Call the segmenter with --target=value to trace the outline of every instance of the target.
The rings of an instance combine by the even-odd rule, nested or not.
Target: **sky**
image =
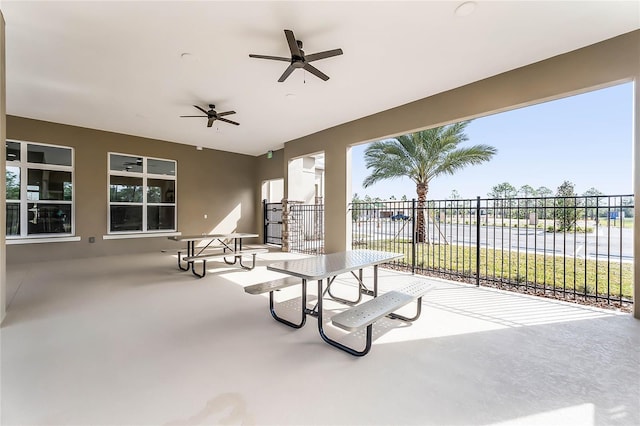
[[[517,189],[526,184],[534,188],[545,186],[555,192],[566,179],[574,184],[576,193],[580,195],[592,187],[607,195],[632,194],[632,134],[633,112],[633,82],[619,85],[549,102],[475,119],[467,127],[465,132],[470,139],[459,146],[486,144],[497,148],[498,152],[490,161],[481,165],[470,166],[452,176],[439,176],[430,181],[428,199],[451,199],[452,190],[456,190],[462,198],[487,197],[493,186],[507,181]],[[365,189],[361,185],[368,173],[364,163],[364,152],[368,144],[363,144],[352,148],[352,192],[361,198],[367,195],[387,199],[393,195],[399,200],[403,194],[409,199],[416,198],[415,184],[407,178],[382,181]]]

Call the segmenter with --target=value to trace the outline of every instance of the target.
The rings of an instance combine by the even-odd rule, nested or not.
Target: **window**
[[[108,215],[109,233],[138,233],[176,231],[176,161],[113,153],[109,153],[109,206]]]
[[[70,236],[74,234],[73,172],[74,153],[73,148],[7,140],[6,145],[6,234],[8,239],[17,238],[52,236]]]

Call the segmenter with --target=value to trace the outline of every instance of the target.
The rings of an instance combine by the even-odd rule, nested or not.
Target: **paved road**
[[[611,261],[633,262],[633,229],[600,226],[591,233],[552,233],[536,228],[519,228],[496,226],[480,226],[480,242],[481,246],[519,252],[531,252],[570,256],[573,257],[604,260],[609,256]],[[409,239],[412,231],[412,222],[379,220],[354,223],[354,240]],[[430,223],[428,227],[428,233],[430,241],[438,243],[462,244],[476,246],[476,225],[462,225],[448,224],[437,227]]]

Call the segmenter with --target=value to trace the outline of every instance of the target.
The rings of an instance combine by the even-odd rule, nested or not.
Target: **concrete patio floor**
[[[301,256],[275,252],[262,255],[254,271],[244,271],[213,261],[204,280],[178,270],[173,252],[7,266],[9,309],[0,333],[1,375],[1,424],[6,425],[147,425],[254,424],[293,425],[331,424],[508,425],[640,425],[640,322],[628,315],[552,300],[437,280],[437,288],[425,297],[421,319],[411,325],[387,319],[374,327],[376,339],[369,355],[357,359],[322,342],[314,318],[309,318],[305,327],[296,331],[272,320],[268,310],[268,295],[254,296],[244,293],[243,286],[280,276],[265,269],[270,262]],[[380,290],[390,289],[412,278],[400,272],[380,269]],[[294,288],[277,293],[278,300],[293,298],[277,307],[286,315],[294,316],[298,307]],[[343,295],[355,291],[354,280],[345,275],[334,288]],[[360,338],[332,328],[331,335],[351,343]],[[338,310],[342,306],[328,303],[328,310]]]

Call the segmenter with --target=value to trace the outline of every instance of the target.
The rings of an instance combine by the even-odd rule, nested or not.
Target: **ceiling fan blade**
[[[296,56],[301,57],[302,55],[299,48],[293,32],[293,31],[284,29],[286,30],[284,30],[289,47],[292,56]]]
[[[306,62],[310,62],[335,56],[342,55],[343,53],[342,49],[333,49],[335,50],[331,50],[317,53],[311,54],[305,56]]]
[[[235,125],[239,125],[239,123],[223,118],[218,118],[219,121],[221,121]]]
[[[255,58],[266,59],[282,61],[289,62],[291,61],[291,58],[289,58],[273,56],[262,55],[250,54],[249,57],[251,58]]]
[[[207,111],[200,107],[196,105],[192,105],[196,108],[201,111],[208,116],[208,115]]]
[[[202,117],[206,118],[208,116],[179,116],[182,118],[188,118],[193,117],[202,118]]]
[[[227,112],[222,112],[217,114],[218,117],[226,116],[227,115],[236,114],[236,112],[234,111],[225,111]]]
[[[278,82],[283,82],[295,69],[296,68],[292,65],[289,65],[279,79]]]
[[[329,79],[329,78],[330,77],[323,73],[319,70],[311,65],[310,64],[306,63],[303,68],[314,75],[323,80],[326,81]]]
[[[215,120],[215,118],[214,117],[210,117],[208,120],[207,127],[212,127],[212,125]]]

